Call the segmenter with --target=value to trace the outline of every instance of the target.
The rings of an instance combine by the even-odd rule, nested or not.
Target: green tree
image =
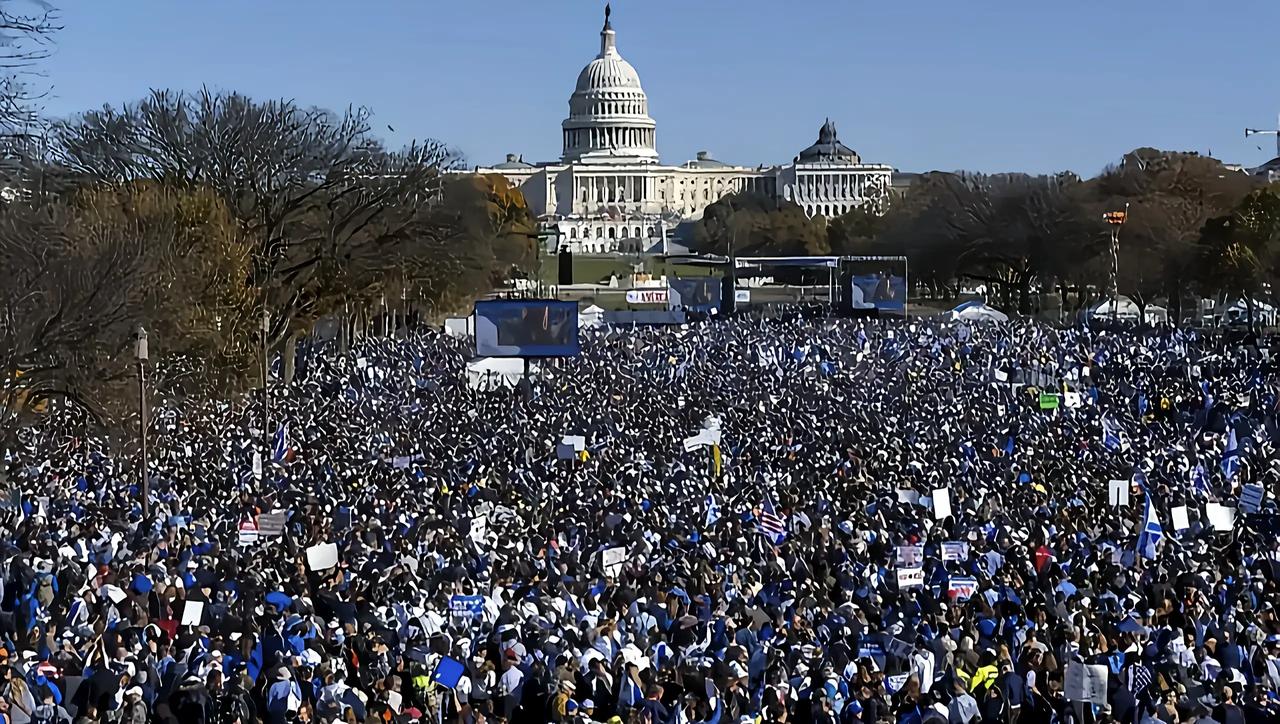
[[[831,252],[823,219],[809,219],[801,207],[791,202],[756,193],[745,192],[728,195],[707,207],[694,232],[694,248],[707,253],[727,255],[731,252],[740,256],[774,256],[825,255]]]
[[[1199,279],[1202,290],[1211,294],[1230,295],[1240,295],[1246,303],[1249,327],[1254,325],[1256,300],[1274,286],[1280,266],[1280,188],[1274,185],[1249,193],[1229,215],[1210,219],[1203,228],[1198,248]]]

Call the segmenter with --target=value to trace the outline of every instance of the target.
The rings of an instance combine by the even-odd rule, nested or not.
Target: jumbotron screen
[[[475,327],[476,355],[481,356],[504,357],[553,357],[574,356],[579,353],[578,324],[578,308],[577,303],[547,300],[494,300],[477,302],[475,306]]]

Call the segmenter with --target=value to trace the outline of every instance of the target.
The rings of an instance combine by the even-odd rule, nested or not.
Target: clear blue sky
[[[682,162],[704,148],[723,160],[746,164],[785,162],[814,139],[825,116],[836,120],[842,139],[865,158],[907,170],[951,169],[1095,172],[1138,145],[1209,152],[1227,161],[1255,164],[1274,156],[1274,138],[1243,139],[1244,126],[1274,127],[1280,106],[1280,55],[1274,52],[1280,5],[1276,0],[1071,0],[1066,2],[918,0],[618,0],[613,6],[620,51],[640,72],[658,127],[659,151],[666,162]],[[151,87],[194,89],[203,86],[336,108],[354,104],[373,108],[378,129],[395,146],[414,137],[437,137],[462,151],[470,163],[498,162],[506,152],[523,153],[527,161],[553,159],[560,153],[560,127],[578,71],[596,54],[604,2],[577,0],[57,0],[65,27],[46,69],[52,90],[46,109],[56,116],[139,98]]]

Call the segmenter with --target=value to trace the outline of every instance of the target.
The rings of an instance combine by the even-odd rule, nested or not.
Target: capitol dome
[[[606,6],[605,24],[601,32],[601,52],[580,73],[573,93],[569,101],[569,116],[562,124],[564,147],[562,161],[621,162],[657,162],[656,141],[656,124],[648,114],[648,101],[635,68],[618,54],[615,32],[610,23],[611,8]]]

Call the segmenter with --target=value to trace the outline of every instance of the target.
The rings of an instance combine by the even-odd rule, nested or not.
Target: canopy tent
[[[1131,322],[1136,322],[1140,317],[1140,307],[1131,299],[1123,294],[1113,299],[1109,298],[1093,305],[1085,310],[1085,319],[1114,319]]]
[[[605,310],[597,305],[592,305],[580,311],[578,317],[578,324],[579,328],[591,328],[600,326],[605,324],[604,314]]]
[[[487,357],[473,360],[466,364],[466,374],[468,387],[475,389],[491,389],[497,387],[515,387],[524,374],[525,359],[521,358],[509,358]],[[530,360],[529,365],[536,364]]]
[[[1169,322],[1169,314],[1167,308],[1153,304],[1147,306],[1143,314],[1145,322],[1152,325],[1159,324],[1163,324]]]
[[[1213,313],[1218,323],[1225,325],[1237,324],[1242,325],[1248,323],[1249,317],[1248,301],[1244,297],[1239,297],[1216,308]],[[1253,299],[1253,321],[1255,325],[1274,326],[1277,321],[1277,312],[1276,307],[1261,300]]]
[[[950,319],[972,322],[1001,323],[1008,322],[1009,318],[1006,314],[988,305],[982,300],[972,300],[959,305],[948,313]]]

